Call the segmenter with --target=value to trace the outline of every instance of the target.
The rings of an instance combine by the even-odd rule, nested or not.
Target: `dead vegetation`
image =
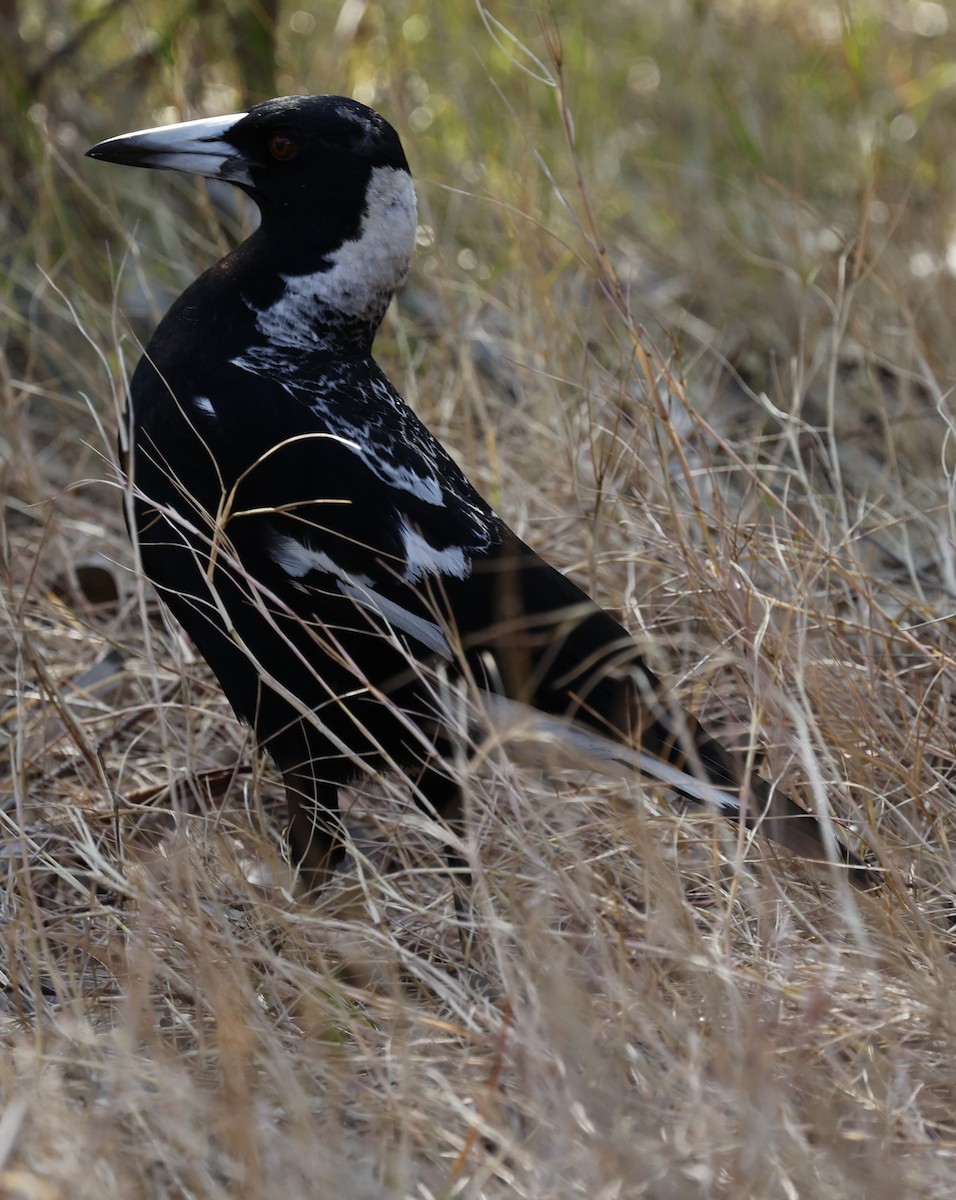
[[[2,950],[0,954],[0,1195],[35,1200],[93,1197],[578,1197],[949,1198],[956,1178],[953,949],[954,723],[953,286],[944,239],[952,203],[933,68],[953,58],[949,25],[927,34],[942,5],[901,4],[890,27],[899,113],[888,111],[872,24],[822,4],[717,5],[707,16],[649,6],[641,33],[614,6],[579,29],[576,17],[525,13],[514,32],[431,5],[392,19],[373,6],[324,49],[322,88],[360,93],[391,36],[390,88],[361,98],[390,109],[421,181],[423,242],[414,280],[388,319],[378,350],[397,384],[520,533],[622,615],[690,705],[884,866],[886,891],[863,898],[709,819],[678,814],[652,788],[598,778],[539,747],[527,766],[497,736],[477,734],[459,764],[468,781],[478,934],[472,962],[462,960],[438,827],[412,809],[400,779],[352,797],[350,868],[315,908],[294,901],[281,849],[282,793],[204,668],[133,572],[112,451],[125,371],[165,301],[234,237],[246,217],[167,177],[94,182],[78,163],[85,143],[149,121],[150,113],[89,98],[72,134],[48,92],[34,119],[37,211],[5,205],[11,238],[4,303],[0,588]],[[858,129],[903,115],[916,132],[865,159]],[[316,87],[301,40],[288,40],[283,91]],[[240,105],[217,65],[205,81],[221,112]]]

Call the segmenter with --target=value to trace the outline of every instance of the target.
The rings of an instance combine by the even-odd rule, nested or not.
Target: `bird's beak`
[[[252,186],[247,166],[237,148],[224,137],[246,114],[237,113],[223,117],[207,118],[134,132],[104,140],[85,152],[91,158],[122,164],[157,169],[169,169]]]

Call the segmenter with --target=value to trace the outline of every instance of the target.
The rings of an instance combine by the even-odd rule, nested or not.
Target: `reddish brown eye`
[[[296,156],[298,149],[298,145],[294,140],[284,133],[275,133],[270,136],[268,144],[270,152],[274,158],[280,161],[288,161]]]

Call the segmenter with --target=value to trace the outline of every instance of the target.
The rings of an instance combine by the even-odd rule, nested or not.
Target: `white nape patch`
[[[192,401],[193,405],[201,411],[213,417],[217,416],[214,405],[208,397],[200,396],[193,396]]]
[[[627,775],[637,772],[675,789],[683,795],[704,804],[711,804],[723,813],[738,816],[741,808],[737,792],[726,791],[641,751],[614,741],[572,722],[542,712],[532,707],[499,694],[480,689],[485,710],[495,731],[511,741],[544,741],[557,752],[570,750],[588,759],[595,768],[618,776],[622,771]]]
[[[332,560],[324,551],[316,550],[304,545],[295,538],[282,534],[276,534],[273,538],[270,552],[270,556],[282,570],[295,579],[300,579],[313,570],[330,575],[341,581],[369,586],[373,582],[369,577],[350,574]]]
[[[424,537],[403,518],[401,526],[401,532],[406,560],[405,579],[410,583],[416,583],[427,575],[446,574],[461,579],[467,578],[470,573],[471,563],[462,548],[456,546],[438,550],[426,541]]]
[[[370,588],[340,582],[338,586],[340,591],[355,602],[380,616],[394,629],[414,638],[430,649],[451,662],[453,655],[446,637],[438,624],[409,611],[397,603],[379,594]]]
[[[320,337],[315,327],[316,309],[324,307],[351,317],[377,319],[392,296],[404,283],[415,244],[417,225],[417,203],[410,174],[402,168],[373,167],[367,189],[366,206],[356,238],[345,242],[329,256],[332,266],[307,275],[281,276],[285,286],[282,296],[266,309],[256,309],[256,327],[272,346],[285,346],[303,350],[316,347]]]

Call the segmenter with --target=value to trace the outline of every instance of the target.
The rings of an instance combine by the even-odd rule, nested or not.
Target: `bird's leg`
[[[287,833],[292,861],[297,866],[304,893],[314,896],[327,884],[344,855],[338,807],[338,783],[318,780],[309,763],[282,772],[290,825]]]
[[[449,768],[439,757],[427,764],[417,784],[422,798],[460,842],[465,838],[465,817],[464,794],[459,780],[449,773]],[[446,850],[446,863],[450,873],[461,947],[466,959],[470,958],[474,943],[475,913],[472,901],[473,880],[468,860],[450,845]]]

